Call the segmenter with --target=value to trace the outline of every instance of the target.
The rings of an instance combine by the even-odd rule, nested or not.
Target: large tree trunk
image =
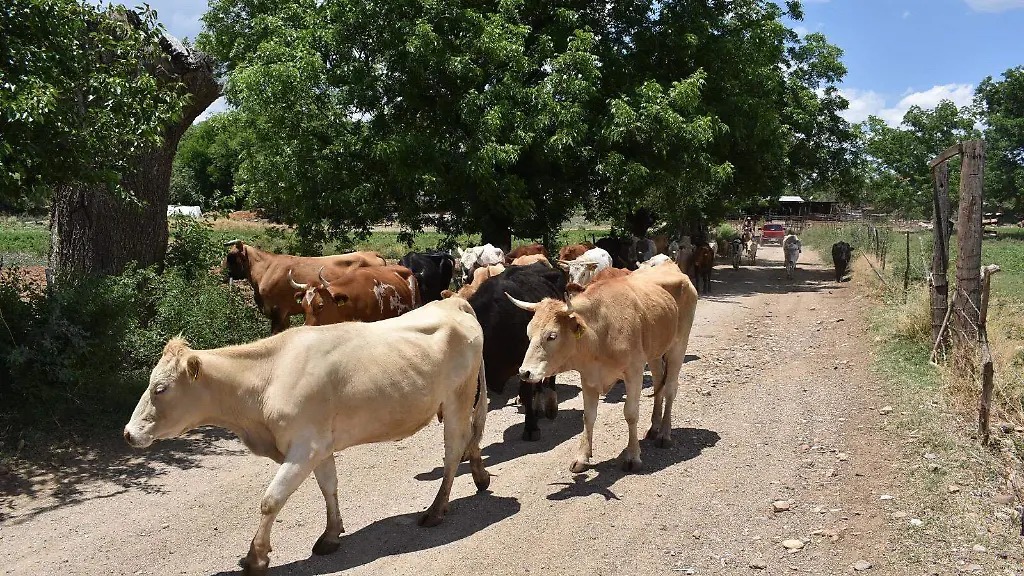
[[[122,176],[121,185],[135,201],[125,201],[112,194],[104,185],[71,184],[56,190],[51,209],[51,235],[50,264],[58,278],[74,275],[107,275],[121,273],[131,261],[146,266],[162,263],[168,241],[167,212],[171,167],[178,143],[185,131],[199,115],[221,95],[221,86],[215,78],[212,61],[205,55],[183,45],[176,38],[166,35],[161,39],[162,59],[153,63],[153,72],[165,80],[181,82],[190,99],[178,121],[166,127],[163,144],[139,157],[132,170]]]
[[[953,314],[953,324],[957,337],[954,341],[962,348],[973,350],[978,342],[981,299],[981,267],[983,199],[984,145],[982,140],[972,140],[963,143],[960,191],[960,204],[957,231],[958,248],[956,277],[959,294],[957,301],[958,313]]]

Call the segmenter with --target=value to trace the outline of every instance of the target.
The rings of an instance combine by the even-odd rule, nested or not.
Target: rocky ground
[[[328,557],[310,557],[310,548],[323,529],[324,503],[312,477],[295,493],[280,516],[273,533],[272,574],[744,574],[921,574],[905,566],[894,535],[913,528],[914,514],[894,517],[901,510],[892,463],[900,449],[882,425],[888,414],[884,386],[872,372],[864,314],[867,304],[849,283],[836,285],[829,269],[807,251],[794,279],[785,279],[781,248],[765,247],[758,267],[717,267],[711,293],[700,301],[675,413],[674,447],[663,450],[642,442],[644,471],[627,476],[616,461],[626,442],[621,384],[601,402],[595,431],[594,468],[581,475],[568,471],[582,428],[582,401],[575,372],[559,377],[560,411],[557,421],[543,421],[540,442],[521,442],[522,417],[512,399],[493,398],[484,445],[485,462],[494,476],[488,493],[477,494],[466,470],[455,480],[450,513],[439,528],[418,528],[415,521],[434,496],[440,478],[441,426],[433,424],[405,441],[354,448],[338,455],[342,515],[347,530],[341,550]],[[50,477],[8,478],[0,504],[0,573],[23,575],[76,574],[231,574],[255,531],[260,499],[276,465],[249,455],[233,437],[211,429],[137,453],[113,445],[98,458],[57,468]],[[642,419],[650,416],[651,399],[641,400]]]

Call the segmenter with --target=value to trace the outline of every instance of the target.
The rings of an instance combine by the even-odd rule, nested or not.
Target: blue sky
[[[1024,64],[1024,0],[804,0],[805,20],[794,25],[799,33],[821,32],[844,50],[848,75],[841,89],[852,104],[845,117],[854,122],[862,121],[870,114],[879,115],[891,124],[897,124],[907,109],[915,104],[929,109],[943,99],[950,99],[960,105],[970,104],[975,86],[986,76],[998,76],[1006,69]],[[200,18],[206,8],[207,0],[149,0],[170,33],[195,39],[202,26]],[[203,117],[225,108],[220,100]]]

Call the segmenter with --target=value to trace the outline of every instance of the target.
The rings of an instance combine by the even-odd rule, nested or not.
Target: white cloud
[[[972,9],[979,12],[989,12],[996,13],[1016,9],[1020,9],[1024,8],[1024,0],[965,0],[966,4]]]
[[[805,26],[797,25],[793,27],[793,31],[797,33],[801,37],[805,36],[811,31]]]
[[[216,100],[203,112],[194,120],[193,124],[201,122],[207,119],[211,116],[218,113],[226,111],[229,109],[226,99],[222,96]]]
[[[909,10],[905,10],[902,14],[902,18],[904,19],[908,19],[911,15],[911,13]]]
[[[843,112],[842,116],[851,122],[858,123],[866,120],[869,115],[878,116],[891,126],[899,125],[908,109],[913,106],[918,106],[924,109],[933,109],[941,100],[950,100],[960,107],[966,106],[972,102],[974,94],[974,86],[969,84],[947,84],[934,86],[924,91],[907,91],[895,105],[888,107],[885,96],[875,91],[844,88],[839,91],[850,103],[849,109]]]

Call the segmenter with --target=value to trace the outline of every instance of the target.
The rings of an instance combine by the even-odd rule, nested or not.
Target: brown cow
[[[590,284],[600,281],[624,277],[631,274],[631,270],[620,268],[605,268],[596,274]]]
[[[353,321],[371,322],[396,317],[421,305],[416,277],[410,269],[401,266],[353,268],[330,280],[326,279],[321,268],[317,281],[305,284],[298,283],[290,278],[292,288],[296,289],[295,299],[301,302],[304,312],[306,325],[322,325]]]
[[[585,431],[581,438],[577,455],[571,466],[572,472],[581,473],[591,464],[593,431],[599,396],[622,378],[626,385],[625,419],[630,430],[623,465],[628,472],[641,467],[637,427],[645,363],[651,367],[654,383],[654,406],[648,438],[654,438],[658,447],[671,446],[671,413],[698,298],[696,290],[674,263],[668,262],[657,267],[640,269],[625,277],[596,283],[581,292],[579,287],[570,285],[568,291],[576,295],[564,301],[548,298],[536,303],[523,302],[508,296],[512,303],[535,314],[527,329],[530,343],[520,370],[520,379],[533,383],[562,372],[576,370],[580,372],[584,401]]]
[[[515,259],[524,256],[543,254],[546,258],[549,254],[545,246],[539,243],[534,243],[532,244],[519,246],[510,251],[505,257],[505,265],[511,265]]]
[[[693,262],[693,266],[696,286],[700,293],[707,293],[710,289],[710,279],[714,266],[715,252],[708,244],[701,244],[694,249]]]
[[[324,267],[326,277],[333,278],[349,268],[378,266],[385,266],[385,261],[375,251],[360,252],[324,257],[303,257],[271,253],[260,250],[239,240],[233,240],[224,244],[231,247],[226,257],[226,268],[232,280],[247,280],[253,289],[256,306],[271,320],[271,333],[279,333],[289,327],[289,316],[305,313],[302,307],[295,299],[295,292],[289,281],[289,271],[297,281],[311,281],[316,279],[318,270]]]
[[[595,247],[591,242],[582,242],[582,243],[566,246],[560,249],[558,261],[571,261],[576,259],[583,255],[587,251]]]
[[[449,290],[441,291],[442,298],[449,298],[456,294],[462,298],[468,300],[479,288],[486,280],[502,273],[505,269],[504,265],[498,264],[474,269],[473,278],[471,282],[462,286],[456,293]]]
[[[550,262],[547,255],[538,253],[538,254],[527,255],[518,257],[513,260],[510,265],[513,266],[527,266],[536,263],[541,263],[549,267],[553,267]]]

